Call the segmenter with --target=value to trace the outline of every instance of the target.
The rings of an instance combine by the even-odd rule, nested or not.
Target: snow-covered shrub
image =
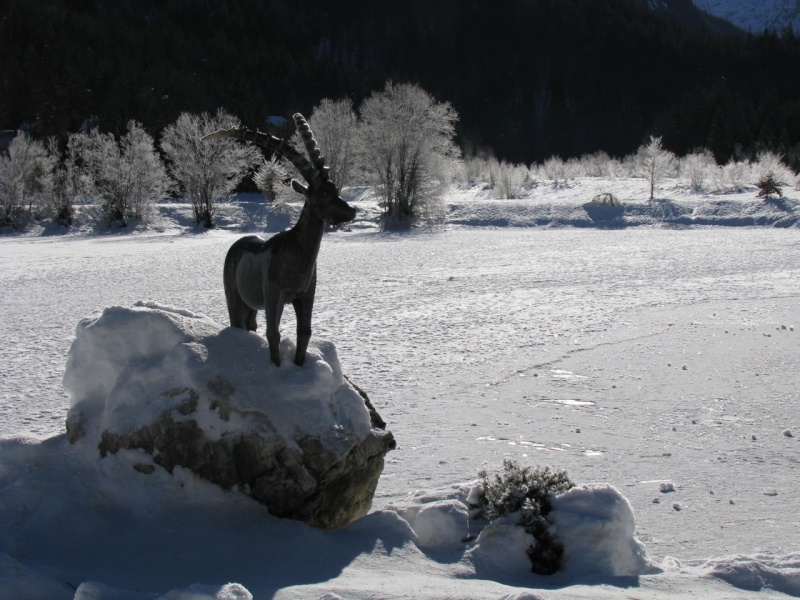
[[[484,469],[479,472],[483,490],[479,505],[483,508],[483,516],[490,520],[517,514],[519,525],[537,541],[527,549],[527,553],[532,565],[533,572],[546,575],[554,573],[560,569],[563,547],[550,531],[550,524],[546,518],[552,508],[550,498],[554,494],[571,489],[574,485],[563,470],[552,470],[548,467],[540,467],[533,469],[528,466],[521,466],[514,461],[506,459],[503,466],[503,473],[490,477]]]
[[[680,175],[687,183],[691,191],[698,192],[703,190],[710,175],[716,171],[717,167],[716,162],[713,156],[708,150],[704,150],[687,155],[679,160],[679,169]]]
[[[16,228],[24,227],[30,218],[38,218],[38,211],[52,186],[52,170],[54,161],[47,151],[43,143],[19,132],[10,143],[8,156],[0,156],[0,225],[10,226]]]
[[[163,164],[155,148],[153,139],[137,121],[129,121],[128,131],[118,142],[112,134],[102,134],[96,131],[87,137],[81,145],[81,155],[86,168],[95,201],[99,202],[100,218],[108,223],[118,223],[125,227],[129,219],[149,220],[155,200],[165,197],[170,186],[170,182]]]

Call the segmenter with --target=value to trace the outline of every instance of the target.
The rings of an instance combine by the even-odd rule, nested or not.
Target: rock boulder
[[[387,452],[395,447],[394,439],[364,393],[343,376],[334,345],[323,341],[310,347],[303,367],[292,364],[293,344],[287,338],[281,343],[282,367],[272,366],[266,341],[255,333],[221,326],[207,317],[171,307],[140,303],[131,308],[110,307],[100,315],[81,321],[69,354],[64,382],[74,401],[66,422],[70,442],[96,445],[102,457],[121,451],[138,451],[142,458],[134,467],[144,474],[161,467],[171,472],[179,466],[227,489],[238,489],[264,504],[276,516],[298,519],[318,528],[338,529],[368,513]]]

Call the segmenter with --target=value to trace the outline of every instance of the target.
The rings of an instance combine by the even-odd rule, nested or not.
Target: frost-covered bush
[[[696,192],[702,191],[705,187],[709,176],[713,175],[717,169],[717,164],[712,154],[707,150],[703,150],[688,155],[679,160],[679,170],[681,178],[686,181],[691,191]]]
[[[563,547],[550,531],[550,524],[546,518],[552,508],[550,498],[554,494],[571,489],[574,485],[563,470],[552,470],[548,467],[540,467],[533,469],[528,466],[520,466],[514,461],[506,459],[503,466],[503,473],[490,477],[484,469],[479,472],[483,490],[479,505],[483,508],[482,515],[489,520],[511,515],[518,515],[520,527],[535,537],[536,543],[528,548],[527,553],[532,565],[533,572],[546,575],[552,574],[560,569],[563,552]]]
[[[492,170],[492,164],[498,162],[494,157],[488,158],[475,156],[465,159],[463,173],[465,179],[464,183],[471,184],[476,184],[480,183],[487,184],[491,184]]]
[[[113,135],[94,132],[82,142],[81,155],[89,177],[92,194],[100,209],[100,218],[108,223],[118,223],[125,227],[129,219],[149,220],[155,200],[165,197],[170,186],[170,182],[163,164],[155,148],[153,139],[137,121],[129,121],[128,132],[117,141]]]
[[[509,163],[505,161],[499,162],[495,160],[491,166],[492,173],[491,178],[496,197],[504,199],[514,199],[523,197],[525,186],[531,182],[530,172],[526,166]]]
[[[599,151],[592,154],[583,156],[578,160],[579,176],[590,177],[600,177],[604,178],[616,176],[622,172],[622,166],[619,161],[611,157],[605,151]]]
[[[570,167],[567,162],[563,161],[560,157],[555,156],[548,159],[541,165],[537,168],[540,178],[552,181],[554,188],[565,187],[571,178]]]
[[[0,156],[0,225],[22,228],[32,218],[38,218],[39,209],[52,187],[52,170],[54,161],[47,151],[43,143],[20,132],[11,142],[8,156]]]
[[[75,218],[76,206],[84,200],[88,189],[88,185],[82,164],[81,150],[84,137],[80,134],[71,134],[68,139],[65,151],[63,155],[55,138],[48,140],[47,148],[54,164],[51,189],[44,199],[44,207],[46,212],[60,225],[68,227],[72,226]]]
[[[732,159],[725,165],[717,168],[714,174],[714,183],[716,191],[720,193],[734,193],[743,191],[745,187],[751,171],[751,166],[749,162],[740,162]]]

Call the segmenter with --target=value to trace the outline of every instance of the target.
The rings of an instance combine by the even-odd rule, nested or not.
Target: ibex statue
[[[292,188],[306,197],[300,218],[293,227],[266,240],[254,235],[241,238],[232,245],[225,258],[223,280],[231,326],[255,331],[257,310],[265,310],[268,343],[271,361],[279,367],[280,322],[285,304],[292,303],[296,314],[297,328],[296,364],[302,366],[311,334],[311,319],[316,287],[316,262],[326,222],[339,224],[352,220],[356,211],[341,198],[306,120],[300,113],[294,115],[294,120],[308,155],[308,159],[286,141],[265,133],[239,128],[218,131],[201,138],[207,140],[229,137],[253,142],[281,155],[295,166],[308,185],[292,180]]]

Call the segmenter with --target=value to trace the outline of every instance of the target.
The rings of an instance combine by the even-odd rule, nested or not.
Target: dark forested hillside
[[[361,100],[389,80],[419,84],[438,99],[451,102],[460,115],[460,140],[466,149],[489,149],[502,159],[530,162],[556,154],[566,158],[600,150],[616,155],[631,153],[650,134],[663,135],[665,146],[680,154],[705,145],[722,161],[766,148],[785,152],[798,167],[800,153],[800,41],[792,33],[755,36],[728,33],[718,23],[673,17],[639,0],[352,0],[334,2],[303,0],[0,0],[0,129],[14,129],[24,122],[37,122],[42,136],[75,131],[86,117],[96,116],[102,130],[120,132],[129,119],[138,119],[155,135],[182,112],[212,111],[221,105],[251,126],[259,126],[266,116],[310,110],[325,97]]]

